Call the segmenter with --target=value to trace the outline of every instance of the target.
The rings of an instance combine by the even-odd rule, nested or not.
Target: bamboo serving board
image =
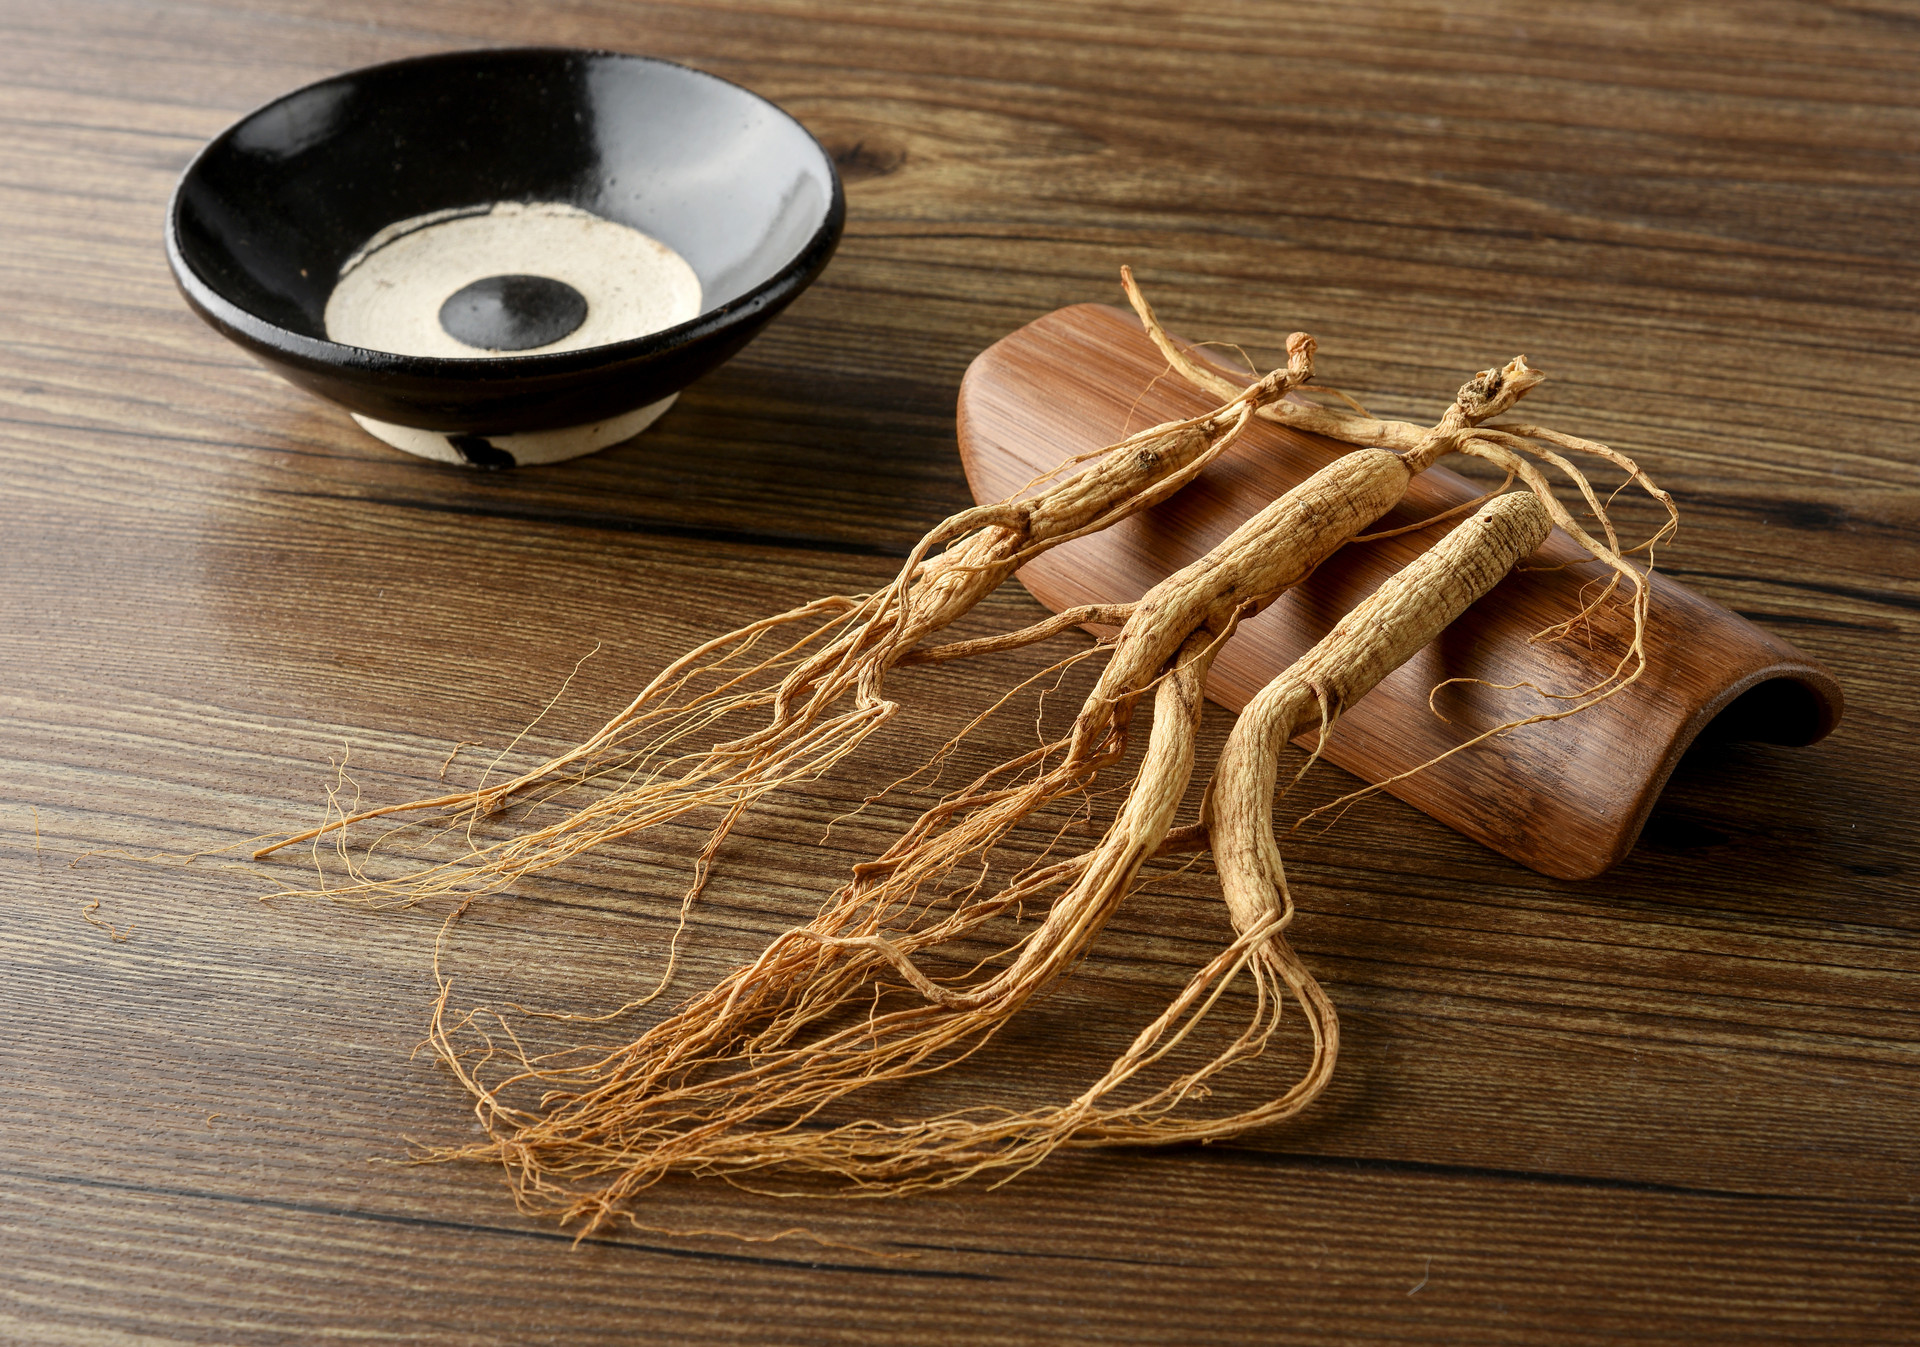
[[[1461,832],[1545,874],[1570,880],[1596,876],[1626,856],[1679,757],[1701,733],[1801,746],[1825,737],[1841,716],[1842,694],[1832,674],[1791,645],[1682,586],[1655,575],[1648,636],[1651,664],[1638,684],[1571,719],[1528,726],[1476,746],[1387,786],[1393,794]],[[1529,636],[1577,612],[1582,589],[1608,573],[1558,530],[1528,564],[1565,568],[1516,573],[1339,720],[1325,756],[1370,783],[1406,772],[1491,727],[1559,706],[1535,691],[1453,683],[1428,702],[1430,690],[1447,678],[1471,678],[1569,693],[1591,685],[1613,667],[1631,630],[1626,613],[1610,603],[1582,640],[1530,645]],[[972,494],[980,502],[1006,498],[1072,455],[1093,451],[1155,423],[1194,416],[1216,404],[1171,374],[1131,313],[1089,303],[1056,311],[1014,332],[975,358],[961,386],[958,443]],[[1048,609],[1129,601],[1214,546],[1239,524],[1349,447],[1260,420],[1189,486],[1152,511],[1041,555],[1018,575]],[[1443,536],[1453,521],[1393,538],[1349,546],[1239,631],[1214,663],[1207,695],[1235,712],[1386,577]],[[1441,467],[1416,478],[1407,499],[1373,529],[1412,524],[1480,494],[1482,489]]]

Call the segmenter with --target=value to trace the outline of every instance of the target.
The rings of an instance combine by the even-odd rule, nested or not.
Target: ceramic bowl
[[[625,439],[649,423],[684,386],[730,357],[822,271],[840,238],[845,200],[832,160],[801,124],[766,100],[725,80],[657,59],[565,48],[463,51],[400,61],[319,81],[256,110],[210,142],[183,172],[168,213],[167,252],[186,301],[211,325],[290,381],[344,406],[373,434],[407,451],[475,467],[558,461]]]

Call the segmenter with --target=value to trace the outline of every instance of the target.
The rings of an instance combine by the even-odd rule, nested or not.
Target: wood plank
[[[1674,766],[1700,734],[1800,746],[1822,739],[1840,719],[1844,697],[1832,673],[1786,642],[1655,572],[1647,583],[1646,667],[1634,669],[1629,591],[1561,641],[1535,639],[1584,611],[1614,574],[1558,530],[1524,565],[1354,706],[1331,708],[1338,723],[1302,733],[1297,742],[1448,825],[1546,875],[1588,880],[1614,865],[1630,850]],[[1134,316],[1104,305],[1075,305],[1033,321],[986,350],[970,366],[959,396],[958,440],[972,495],[983,504],[1032,494],[1028,486],[1145,428],[1205,415],[1215,401],[1174,376]],[[1135,603],[1354,446],[1257,420],[1179,494],[1136,517],[1038,556],[1019,570],[1021,583],[1050,610]],[[1472,505],[1487,489],[1443,465],[1414,478],[1401,501],[1361,530],[1375,539],[1342,550],[1240,627],[1207,675],[1207,696],[1238,712],[1370,594],[1447,532],[1421,523]],[[1648,500],[1623,500],[1611,465],[1590,458],[1577,464],[1611,500],[1628,547],[1667,522]],[[1586,702],[1576,719],[1522,724]],[[1604,698],[1593,695],[1630,672],[1633,679]],[[1088,631],[1113,636],[1118,627],[1093,622]]]

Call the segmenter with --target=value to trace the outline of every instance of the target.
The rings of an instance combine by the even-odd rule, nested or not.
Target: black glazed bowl
[[[653,58],[571,49],[505,49],[448,53],[375,66],[318,82],[265,105],[212,140],[185,169],[169,209],[166,246],[175,279],[192,308],[212,326],[292,382],[377,422],[439,434],[471,462],[504,467],[485,438],[603,423],[670,396],[735,353],[822,271],[838,242],[844,219],[844,194],[830,157],[799,123],[765,99],[716,77]],[[423,216],[484,214],[497,203],[557,203],[643,232],[680,254],[699,281],[699,315],[649,335],[571,350],[458,358],[390,353],[327,339],[326,306],[343,269],[382,231]]]

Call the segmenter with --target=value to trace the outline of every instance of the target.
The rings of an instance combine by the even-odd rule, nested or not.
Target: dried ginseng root
[[[777,938],[765,953],[628,1045],[593,1061],[536,1062],[502,1048],[468,1015],[437,1012],[431,1041],[471,1091],[492,1140],[446,1154],[504,1162],[525,1205],[598,1224],[670,1171],[725,1175],[740,1183],[767,1172],[832,1174],[868,1191],[895,1192],[954,1181],[980,1169],[1030,1164],[1064,1141],[1151,1139],[1169,1125],[1153,1120],[1193,1087],[1169,1087],[1147,1103],[1103,1111],[1100,1101],[1164,1053],[1144,1038],[1099,1086],[1067,1108],[983,1120],[966,1113],[919,1123],[805,1125],[852,1092],[924,1074],[963,1059],[1080,958],[1167,836],[1190,775],[1206,670],[1237,621],[1270,601],[1397,500],[1406,480],[1393,455],[1375,451],[1337,460],[1133,606],[1107,669],[1067,737],[1016,765],[1041,769],[1031,780],[1002,785],[992,773],[926,815],[883,858],[860,869],[816,919]],[[1012,825],[1084,783],[1106,762],[1134,701],[1154,692],[1153,730],[1127,800],[1097,847],[1073,859],[1035,865],[989,896],[970,890],[929,902],[926,890],[963,861],[981,860]],[[1430,617],[1418,605],[1426,578],[1487,532],[1478,519],[1404,585],[1363,607],[1298,668],[1330,667],[1330,686],[1353,698],[1419,647],[1473,596],[1435,585]],[[1021,903],[1047,907],[1004,971],[966,983],[935,981],[915,964],[913,955],[955,940]],[[1279,1010],[1272,979],[1301,988],[1274,921],[1256,922],[1211,974],[1254,966],[1262,1015]],[[1531,495],[1487,507],[1499,521],[1523,513],[1547,527]],[[1227,1061],[1256,1052],[1270,1024],[1243,1037]],[[1465,573],[1502,574],[1513,557]],[[533,1092],[537,1107],[511,1102]],[[1187,997],[1169,1015],[1193,1009]]]
[[[745,810],[770,792],[817,778],[858,747],[897,712],[884,687],[888,673],[901,664],[941,662],[1017,648],[1091,621],[1120,621],[1120,614],[1099,607],[1065,612],[1022,631],[929,649],[925,642],[959,619],[1034,556],[1144,510],[1181,488],[1239,436],[1255,412],[1311,378],[1313,347],[1305,333],[1289,340],[1287,366],[1235,393],[1211,413],[1141,431],[1095,455],[1080,471],[1034,495],[977,507],[952,516],[921,538],[892,583],[869,596],[829,596],[717,637],[674,661],[593,736],[566,753],[494,785],[347,814],[255,851],[255,859],[332,833],[350,879],[313,892],[340,901],[397,907],[440,895],[465,900],[497,891],[590,849],[704,809],[723,811],[702,847],[686,903],[699,894],[714,856]],[[425,811],[457,823],[491,815],[513,798],[549,799],[585,783],[602,787],[591,803],[508,840],[474,845],[459,858],[386,880],[369,877],[343,841],[347,825]],[[704,748],[684,748],[686,741],[721,734],[730,735]]]

